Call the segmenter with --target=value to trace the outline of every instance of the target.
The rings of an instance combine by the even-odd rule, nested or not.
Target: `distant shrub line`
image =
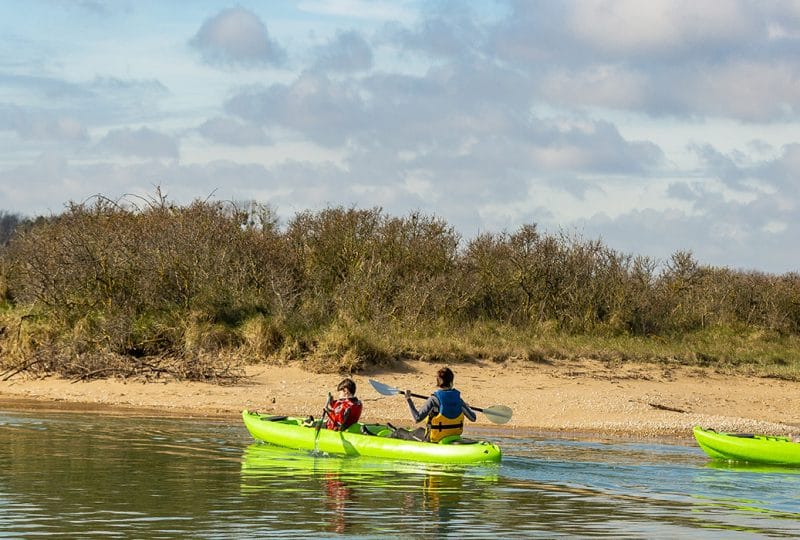
[[[512,232],[486,233],[465,241],[443,220],[414,212],[404,217],[387,216],[381,209],[332,208],[298,213],[282,228],[272,208],[260,205],[202,201],[179,207],[158,193],[153,198],[113,200],[99,196],[84,204],[71,204],[59,215],[23,221],[3,212],[0,252],[1,345],[4,365],[18,366],[39,355],[48,369],[83,377],[96,371],[121,373],[164,370],[164,363],[143,362],[147,358],[169,358],[169,372],[193,378],[213,378],[226,371],[197,359],[235,353],[252,359],[313,357],[335,369],[358,369],[367,361],[387,361],[391,355],[351,330],[360,326],[416,329],[427,326],[456,329],[479,323],[499,324],[534,333],[544,328],[572,335],[674,336],[716,327],[746,327],[785,336],[800,335],[800,275],[776,275],[701,265],[687,252],[678,252],[662,265],[650,258],[617,252],[600,242],[565,234],[546,234],[530,223]]]

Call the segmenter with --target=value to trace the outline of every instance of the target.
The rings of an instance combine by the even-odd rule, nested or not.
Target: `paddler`
[[[331,430],[344,431],[358,421],[363,408],[362,403],[355,395],[356,391],[356,384],[351,378],[345,378],[338,384],[337,389],[339,393],[338,399],[332,402],[328,405],[327,412],[326,428]]]
[[[427,425],[422,438],[427,441],[438,442],[449,436],[462,434],[465,417],[471,421],[476,421],[476,414],[461,397],[460,392],[453,387],[454,373],[449,367],[444,367],[438,370],[436,383],[438,388],[427,400],[418,411],[411,398],[411,390],[406,390],[404,394],[412,416],[416,423],[427,418]],[[417,439],[422,434],[415,433]]]
[[[344,431],[358,421],[363,409],[362,402],[355,396],[356,388],[355,382],[349,378],[345,378],[337,385],[337,389],[339,396],[337,400],[331,402],[331,393],[328,394],[328,401],[324,409],[325,427],[331,430]],[[307,427],[315,427],[319,428],[323,420],[315,420],[313,416],[309,416],[304,420],[303,425]]]

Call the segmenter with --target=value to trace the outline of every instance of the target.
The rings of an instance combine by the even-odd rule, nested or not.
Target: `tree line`
[[[545,327],[570,334],[648,336],[672,336],[718,326],[754,328],[783,335],[800,334],[800,274],[777,275],[702,265],[688,252],[678,251],[665,261],[619,252],[597,241],[565,233],[547,233],[530,223],[508,232],[484,233],[466,241],[442,219],[415,212],[401,217],[387,215],[379,208],[364,209],[336,207],[298,213],[282,227],[273,208],[258,204],[198,200],[181,207],[158,193],[151,198],[114,200],[100,196],[82,204],[70,203],[61,214],[29,220],[2,212],[0,221],[0,322],[0,352],[16,367],[25,360],[56,371],[84,374],[171,370],[196,378],[219,376],[228,364],[198,361],[208,355],[218,358],[234,350],[256,360],[273,356],[298,357],[320,353],[325,330],[361,325],[415,328],[436,323],[455,329],[481,320],[531,331]]]

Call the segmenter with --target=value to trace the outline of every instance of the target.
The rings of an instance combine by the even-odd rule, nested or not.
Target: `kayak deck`
[[[714,459],[721,460],[764,464],[800,466],[800,444],[793,442],[789,437],[754,434],[732,434],[720,433],[697,426],[692,431],[698,444],[705,453]]]
[[[456,438],[447,444],[398,439],[387,437],[391,431],[387,425],[357,423],[344,432],[335,431],[304,426],[302,418],[279,416],[271,416],[245,410],[241,413],[245,424],[250,433],[255,439],[279,446],[304,450],[316,450],[332,454],[373,457],[437,463],[464,464],[497,461],[501,461],[501,450],[497,445],[484,441],[470,441]],[[362,433],[362,426],[369,431],[372,435]]]

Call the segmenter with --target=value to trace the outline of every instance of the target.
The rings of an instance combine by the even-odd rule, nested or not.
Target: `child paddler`
[[[343,431],[350,427],[359,420],[363,407],[361,401],[355,396],[356,390],[356,384],[351,378],[345,378],[338,384],[337,389],[339,393],[339,397],[329,405],[326,424],[327,429]]]
[[[407,389],[404,394],[412,416],[416,423],[427,418],[427,425],[424,429],[424,433],[420,433],[423,428],[411,432],[415,439],[420,439],[432,442],[438,442],[449,436],[462,434],[465,417],[471,421],[476,421],[476,414],[462,399],[459,391],[453,387],[454,374],[450,368],[446,367],[437,370],[437,384],[438,388],[427,400],[418,411],[411,398],[411,392]],[[399,434],[399,438],[406,438]]]
[[[326,429],[339,431],[344,431],[358,421],[362,412],[363,404],[355,395],[356,391],[356,384],[351,378],[345,378],[338,384],[337,389],[339,393],[338,399],[334,401],[330,401],[331,397],[329,392],[328,398],[328,402],[325,407],[325,425]],[[313,416],[309,416],[302,424],[308,427],[316,427],[320,421],[315,421]]]

